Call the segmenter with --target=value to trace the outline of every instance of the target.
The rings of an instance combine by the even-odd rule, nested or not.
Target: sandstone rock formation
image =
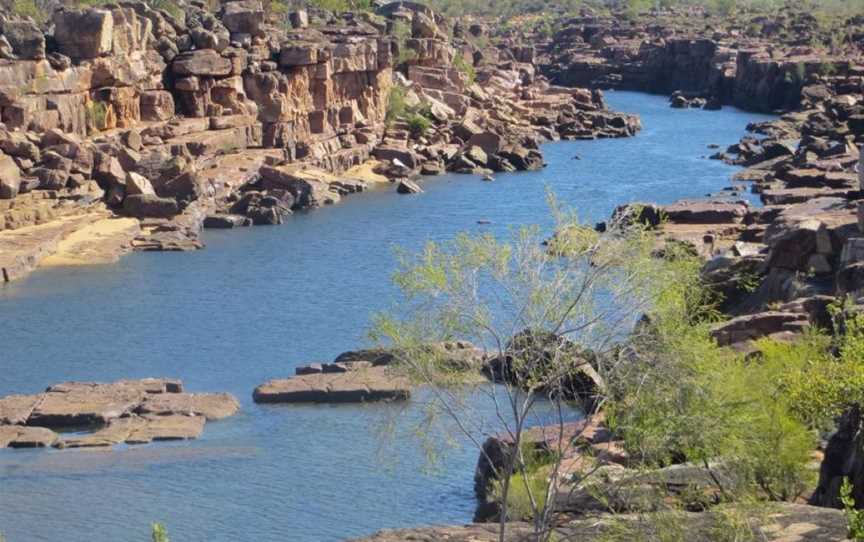
[[[349,403],[402,400],[409,399],[411,386],[406,378],[393,375],[388,369],[381,367],[349,368],[343,372],[316,372],[311,368],[294,377],[280,380],[272,380],[255,389],[253,399],[259,403]]]
[[[220,419],[231,416],[239,410],[239,402],[229,394],[196,394],[184,393],[182,383],[176,380],[153,379],[103,383],[69,382],[50,386],[42,393],[31,395],[13,395],[0,398],[0,447],[55,447],[60,448],[109,447],[120,443],[141,444],[158,440],[196,439],[202,432],[206,421]],[[89,430],[83,434],[61,435],[54,431]]]
[[[125,239],[102,240],[102,246],[138,250],[191,250],[203,247],[198,236],[206,220],[210,227],[281,223],[294,210],[336,203],[346,195],[371,187],[370,178],[382,175],[408,188],[407,178],[419,173],[507,171],[543,167],[538,142],[563,138],[616,137],[632,135],[639,128],[638,119],[608,111],[599,92],[550,86],[536,71],[533,54],[521,46],[503,50],[497,59],[483,57],[472,42],[448,34],[449,22],[422,5],[404,2],[384,7],[366,18],[320,13],[311,20],[305,11],[290,13],[291,29],[258,0],[231,1],[213,13],[190,1],[171,13],[134,0],[112,6],[57,9],[44,29],[23,18],[4,17],[0,34],[9,49],[0,60],[0,265],[4,282],[22,277],[55,251],[58,243],[91,222],[84,217],[125,215],[140,221],[141,229]],[[395,84],[410,110],[394,111],[390,98]],[[396,31],[400,23],[408,26],[408,37]],[[375,172],[362,171],[374,156]]]

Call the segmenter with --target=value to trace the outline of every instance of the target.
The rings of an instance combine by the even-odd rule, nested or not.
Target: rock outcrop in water
[[[143,379],[106,384],[78,382],[61,383],[49,387],[42,393],[31,395],[13,395],[0,398],[0,448],[52,447],[61,448],[80,448],[109,447],[119,444],[142,444],[154,441],[194,439],[201,435],[207,421],[221,419],[234,415],[241,405],[229,394],[200,394],[184,393],[181,381],[160,379]]]
[[[331,363],[316,363],[300,366],[295,369],[296,375],[290,378],[270,380],[256,388],[253,393],[253,400],[258,403],[352,403],[408,400],[414,385],[405,372],[395,367],[409,353],[396,349],[369,349],[342,353]],[[487,362],[485,353],[467,341],[431,344],[427,347],[430,354],[440,357],[442,362],[461,367],[480,367]]]
[[[170,12],[133,0],[126,1],[81,9],[62,7],[51,13],[46,28],[10,14],[0,18],[0,268],[3,282],[22,277],[38,265],[112,261],[128,250],[189,250],[203,247],[198,237],[202,226],[226,228],[255,224],[280,224],[295,210],[325,206],[378,183],[401,181],[418,173],[511,171],[543,167],[538,143],[553,139],[631,136],[639,127],[637,118],[608,111],[600,92],[551,86],[537,71],[529,49],[501,47],[494,58],[480,55],[476,44],[452,31],[454,25],[420,4],[398,3],[364,14],[289,14],[290,26],[258,0],[229,1],[215,11],[191,1]],[[70,259],[69,254],[83,251],[88,257]]]

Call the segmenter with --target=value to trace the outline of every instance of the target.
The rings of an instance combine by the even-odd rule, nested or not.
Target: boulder
[[[245,227],[253,225],[253,220],[245,216],[234,214],[222,214],[220,215],[208,215],[203,222],[203,227],[210,229],[229,229],[239,227]]]
[[[492,132],[483,132],[481,133],[472,135],[470,139],[467,141],[467,145],[481,148],[487,155],[493,155],[498,153],[503,145],[503,141],[501,136]]]
[[[309,25],[309,18],[307,10],[297,10],[289,14],[289,21],[294,29],[298,29],[307,28]]]
[[[294,200],[292,207],[296,209],[317,207],[338,202],[340,198],[338,192],[331,190],[330,181],[332,176],[320,171],[289,166],[274,167],[264,166],[259,170],[264,188],[286,190],[293,196]]]
[[[80,60],[91,59],[112,53],[114,33],[114,19],[110,11],[102,9],[62,9],[54,12],[53,20],[55,25],[54,38],[58,51],[74,60]]]
[[[127,196],[123,201],[123,210],[127,215],[139,218],[169,218],[177,215],[180,211],[177,200],[170,198],[165,198],[154,195],[141,194]]]
[[[155,196],[156,193],[150,181],[141,175],[133,172],[127,172],[125,185],[127,197],[135,195],[144,195]]]
[[[227,58],[223,57],[213,49],[203,49],[182,53],[175,58],[172,64],[172,69],[175,74],[181,76],[195,76],[224,77],[229,75],[232,70],[232,66],[231,61]]]
[[[662,211],[670,222],[685,224],[715,224],[738,223],[742,222],[748,211],[747,203],[739,202],[693,201],[684,201],[662,207]]]
[[[175,111],[175,106],[172,94],[170,92],[162,90],[141,91],[140,98],[140,110],[141,120],[149,122],[158,121],[167,121],[174,117]]]
[[[283,223],[285,218],[293,213],[291,209],[295,202],[295,198],[288,189],[274,189],[266,192],[250,191],[245,193],[241,199],[230,208],[230,212],[234,215],[241,215],[248,218],[255,225],[278,225]]]
[[[337,403],[405,400],[409,398],[411,386],[407,378],[392,374],[386,367],[374,367],[360,370],[332,373],[307,374],[279,380],[272,380],[256,388],[253,395],[254,401],[258,403]]]
[[[43,32],[32,22],[28,20],[18,20],[16,21],[6,21],[0,24],[0,33],[6,38],[12,49],[13,54],[19,59],[34,60],[40,60],[46,58],[46,42]]]
[[[265,19],[265,15],[262,3],[258,0],[241,0],[230,2],[224,5],[223,11],[221,19],[224,26],[233,34],[248,34],[252,36],[262,36],[261,27]]]
[[[423,192],[422,188],[415,182],[411,180],[407,179],[403,179],[397,187],[397,193],[402,194],[415,194]]]
[[[809,325],[808,315],[796,312],[768,311],[760,313],[744,315],[717,325],[712,329],[711,334],[720,346],[728,346],[787,331],[800,331]]]
[[[0,151],[0,199],[11,199],[18,195],[21,183],[21,173],[15,161],[9,156]]]

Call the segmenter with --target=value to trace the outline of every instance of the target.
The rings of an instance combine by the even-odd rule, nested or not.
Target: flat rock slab
[[[408,379],[394,374],[383,366],[339,373],[323,373],[302,375],[286,379],[272,380],[256,388],[252,398],[259,403],[342,403],[405,400],[410,397],[411,386]]]
[[[132,412],[144,399],[146,393],[136,388],[108,384],[84,388],[73,388],[62,391],[54,389],[44,394],[27,421],[27,425],[57,428],[99,425]]]
[[[240,408],[239,402],[228,393],[198,394],[184,393],[180,380],[151,379],[125,380],[109,383],[81,382],[67,382],[49,386],[44,393],[29,395],[13,395],[0,398],[0,448],[15,447],[99,448],[122,444],[139,444],[162,440],[194,439],[199,437],[207,421],[221,419],[235,414]],[[64,430],[68,433],[61,439],[52,429]],[[71,434],[69,430],[86,432]]]
[[[169,394],[160,394],[148,395],[137,409],[137,413],[158,415],[162,416],[174,413],[189,416],[202,416],[209,420],[217,420],[232,416],[239,411],[240,406],[237,400],[232,395],[225,393],[209,394],[171,393]]]
[[[165,416],[133,416],[114,420],[104,428],[90,434],[63,439],[57,443],[57,448],[81,448],[110,447],[121,443],[132,444],[146,444],[154,441],[175,440],[185,440],[198,438],[203,431],[206,420],[203,416],[169,415]]]
[[[58,439],[58,435],[49,429],[38,427],[27,427],[15,425],[0,425],[0,449],[5,448],[22,448],[51,447]]]
[[[41,395],[14,395],[0,398],[0,425],[24,425],[30,417],[34,409],[41,399]]]

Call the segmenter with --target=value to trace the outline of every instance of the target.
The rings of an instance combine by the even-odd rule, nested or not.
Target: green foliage
[[[406,88],[397,85],[392,87],[388,99],[388,104],[385,118],[387,123],[391,124],[397,120],[405,116],[408,108],[405,100],[406,94]]]
[[[40,8],[37,4],[36,0],[15,0],[11,7],[14,14],[20,17],[31,17],[37,24],[42,24],[46,22],[48,18],[48,14],[46,10]]]
[[[151,7],[162,10],[166,12],[177,20],[182,21],[185,17],[185,13],[175,0],[147,0]]]
[[[104,102],[99,101],[95,101],[89,103],[86,107],[85,113],[88,126],[94,131],[104,130],[107,126],[107,117],[108,109]]]
[[[675,509],[663,508],[649,514],[640,513],[633,519],[613,516],[612,520],[607,524],[598,538],[598,542],[688,542],[687,534],[684,524],[683,512]]]
[[[465,75],[467,79],[467,83],[470,85],[476,81],[476,70],[472,64],[465,60],[464,55],[457,53],[454,59],[453,64],[454,67]]]
[[[406,101],[407,90],[403,87],[397,85],[392,88],[388,100],[388,105],[385,119],[389,126],[399,120],[404,120],[407,124],[412,136],[416,138],[425,134],[432,126],[431,113],[428,106],[424,104],[409,106]]]
[[[400,21],[395,21],[390,28],[390,33],[395,39],[397,46],[397,56],[395,60],[395,65],[400,65],[417,58],[417,52],[408,47],[408,42],[412,35],[411,27],[407,23]]]
[[[824,337],[816,336],[800,345],[781,345],[765,341],[758,346],[765,352],[758,361],[750,361],[734,351],[718,347],[710,334],[711,323],[715,320],[714,298],[698,276],[699,262],[690,257],[676,256],[672,262],[651,321],[623,352],[626,357],[610,380],[614,391],[607,407],[608,422],[624,437],[628,451],[648,464],[662,466],[681,460],[707,465],[709,461],[718,461],[732,468],[740,487],[722,488],[728,498],[734,493],[755,493],[776,500],[794,500],[812,482],[813,474],[807,467],[816,445],[816,436],[796,401],[802,394],[789,395],[789,375],[809,368],[808,361],[814,352],[824,355],[827,343]]]
[[[860,542],[864,541],[864,511],[856,509],[856,504],[852,495],[853,487],[848,478],[844,477],[840,490],[840,498],[847,521],[848,537],[855,542]]]
[[[153,523],[151,527],[151,542],[170,542],[165,526],[161,523]]]
[[[432,126],[432,122],[425,116],[419,113],[412,113],[407,117],[406,122],[413,137],[420,137],[426,133]]]
[[[775,364],[784,359],[785,374],[781,381],[784,392],[796,417],[813,427],[822,428],[830,427],[834,419],[854,404],[864,404],[864,315],[853,315],[845,321],[845,332],[838,340],[838,354],[835,358],[829,354],[830,337],[815,333],[808,335],[804,340],[792,345],[760,341],[758,346],[763,353],[763,358]]]
[[[510,476],[509,489],[506,496],[507,501],[508,519],[516,521],[534,519],[536,512],[545,507],[549,486],[548,469],[541,469],[519,472]],[[502,482],[498,481],[494,486],[493,497],[500,502],[503,498]]]

